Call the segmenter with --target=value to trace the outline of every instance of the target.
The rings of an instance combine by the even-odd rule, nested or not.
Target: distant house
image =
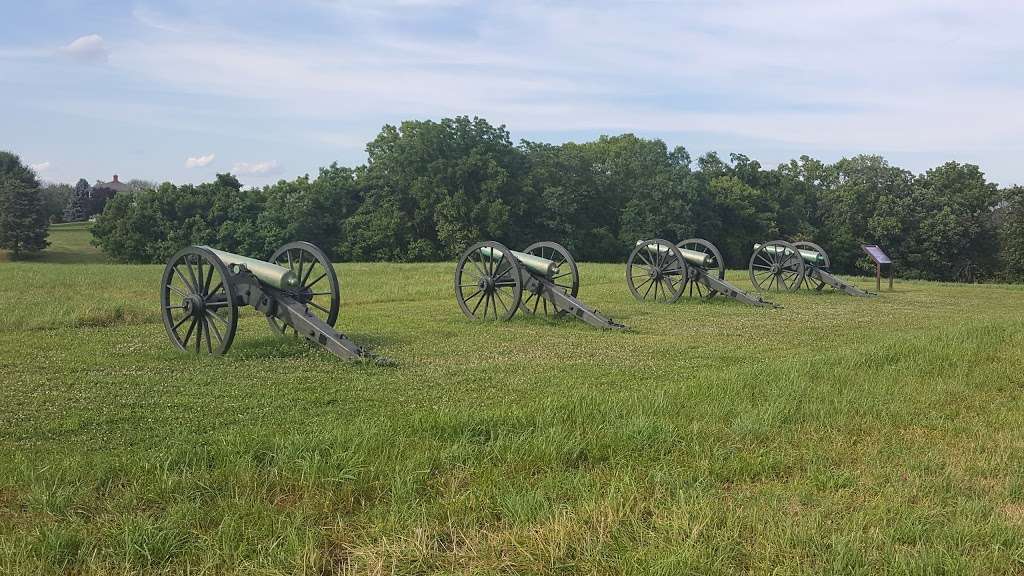
[[[129,186],[119,181],[118,175],[114,173],[112,181],[108,182],[103,182],[99,180],[92,186],[89,192],[88,213],[88,217],[101,213],[107,201],[119,193],[129,191]]]
[[[65,221],[79,221],[88,220],[102,212],[108,200],[119,193],[126,192],[130,190],[128,185],[120,181],[118,175],[115,174],[110,182],[97,181],[94,185],[85,189],[77,189],[69,200],[69,204],[65,211]]]

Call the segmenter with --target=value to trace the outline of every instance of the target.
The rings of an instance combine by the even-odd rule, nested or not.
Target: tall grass
[[[0,547],[0,573],[239,573],[466,574],[1017,573],[1024,571],[1024,393],[1024,289],[1007,285],[964,286],[898,281],[896,291],[872,300],[806,292],[775,297],[785,310],[752,309],[726,300],[655,306],[632,301],[620,266],[583,264],[581,298],[633,328],[628,332],[601,332],[574,321],[519,318],[507,323],[474,324],[460,314],[451,291],[452,264],[348,264],[339,266],[343,297],[339,329],[399,363],[391,368],[347,364],[292,340],[273,338],[262,319],[247,314],[229,356],[200,358],[174,353],[158,320],[159,266],[0,264]],[[748,286],[742,272],[729,279]]]

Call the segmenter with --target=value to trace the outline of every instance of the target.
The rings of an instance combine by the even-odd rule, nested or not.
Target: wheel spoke
[[[314,259],[311,263],[309,268],[304,275],[300,281],[300,286],[307,287],[308,285],[306,282],[319,262]],[[324,272],[324,276],[326,276],[326,272]]]
[[[207,325],[208,329],[212,329],[219,343],[223,343],[223,338],[219,330],[214,322],[208,321]],[[205,314],[211,317],[211,318],[215,318],[226,324],[226,321],[225,321],[215,314],[206,309]]]
[[[502,298],[501,297],[500,289],[499,289],[495,291],[495,295],[497,299],[497,301],[501,303],[501,304],[507,313],[509,309]],[[496,319],[497,317],[497,308],[495,307]]]
[[[172,330],[176,335],[177,333],[177,329],[186,321],[190,318],[192,318],[192,316],[191,315],[187,315],[182,317],[182,319],[177,322],[177,323],[173,325]]]
[[[195,293],[194,287],[190,284],[181,271],[177,263],[173,268],[175,272],[178,276],[189,293]]]
[[[322,273],[317,279],[312,282],[308,284],[304,284],[304,288],[310,289],[323,279],[327,277],[327,272]],[[330,294],[330,292],[325,292],[324,294]]]
[[[480,299],[476,304],[472,311],[472,315],[476,316],[475,315],[481,303],[485,301],[487,299],[487,295],[486,293],[482,293],[482,295]],[[486,307],[485,309],[485,315],[486,313]]]
[[[185,261],[188,268],[189,276],[191,280],[191,285],[193,288],[193,292],[198,294],[200,288],[198,280],[194,270],[188,256],[186,256]]]
[[[204,328],[205,339],[208,353],[212,354],[213,350],[212,349],[211,339],[209,326],[209,322],[204,316],[201,320]]]
[[[191,323],[189,328],[186,333],[185,337],[183,340],[183,344],[186,348],[195,328],[196,324],[196,317],[192,316],[187,317],[192,319],[192,323]]]

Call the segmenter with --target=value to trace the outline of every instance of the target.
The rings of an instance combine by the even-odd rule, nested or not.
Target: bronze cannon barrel
[[[819,266],[823,266],[825,263],[825,257],[817,251],[800,249],[798,251],[805,262],[812,265]],[[786,251],[786,248],[782,246],[769,246],[765,249],[775,254]],[[753,248],[755,252],[760,249],[762,245],[760,243],[756,243]]]
[[[206,246],[200,246],[216,255],[227,267],[238,266],[243,266],[262,282],[275,288],[284,290],[297,288],[300,283],[298,276],[290,269],[271,263],[227,252]]]
[[[559,266],[553,261],[549,259],[521,252],[510,250],[511,254],[532,273],[549,277],[559,274]],[[480,253],[484,256],[493,261],[501,260],[502,252],[487,246],[480,248]]]
[[[714,257],[710,254],[698,251],[681,248],[678,248],[684,259],[690,264],[704,268],[714,265]],[[664,253],[670,251],[667,247],[655,244],[649,244],[646,248],[649,253],[653,254],[656,252]],[[646,241],[638,240],[635,245],[639,245]]]

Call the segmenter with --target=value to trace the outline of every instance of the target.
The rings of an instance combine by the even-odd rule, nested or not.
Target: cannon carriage
[[[752,283],[758,291],[788,291],[792,292],[804,287],[819,291],[829,286],[848,295],[865,297],[876,295],[860,289],[841,280],[829,272],[830,262],[828,255],[822,247],[812,242],[807,241],[789,242],[781,240],[775,240],[765,243],[755,243],[749,265],[749,274]]]
[[[713,243],[700,238],[690,238],[677,244],[661,239],[642,240],[637,242],[627,261],[626,268],[626,279],[628,288],[635,298],[642,301],[675,302],[685,295],[692,298],[710,299],[720,294],[752,306],[767,307],[778,306],[757,296],[746,293],[725,280],[725,264],[721,253]]]
[[[171,342],[182,351],[220,355],[230,350],[237,329],[240,307],[250,306],[264,314],[271,330],[277,334],[301,337],[343,359],[370,358],[374,356],[334,329],[340,306],[339,280],[333,266],[321,249],[307,242],[293,242],[280,247],[267,262],[203,246],[191,246],[183,249],[170,258],[163,272],[161,286],[161,302],[163,322]]]
[[[462,254],[456,266],[454,278],[454,287],[459,307],[466,316],[475,320],[509,320],[520,310],[523,314],[553,317],[576,317],[593,326],[608,329],[626,329],[624,325],[604,316],[578,299],[580,283],[577,264],[567,249],[556,242],[536,242],[520,252],[512,250],[497,242],[485,241],[473,245]]]

